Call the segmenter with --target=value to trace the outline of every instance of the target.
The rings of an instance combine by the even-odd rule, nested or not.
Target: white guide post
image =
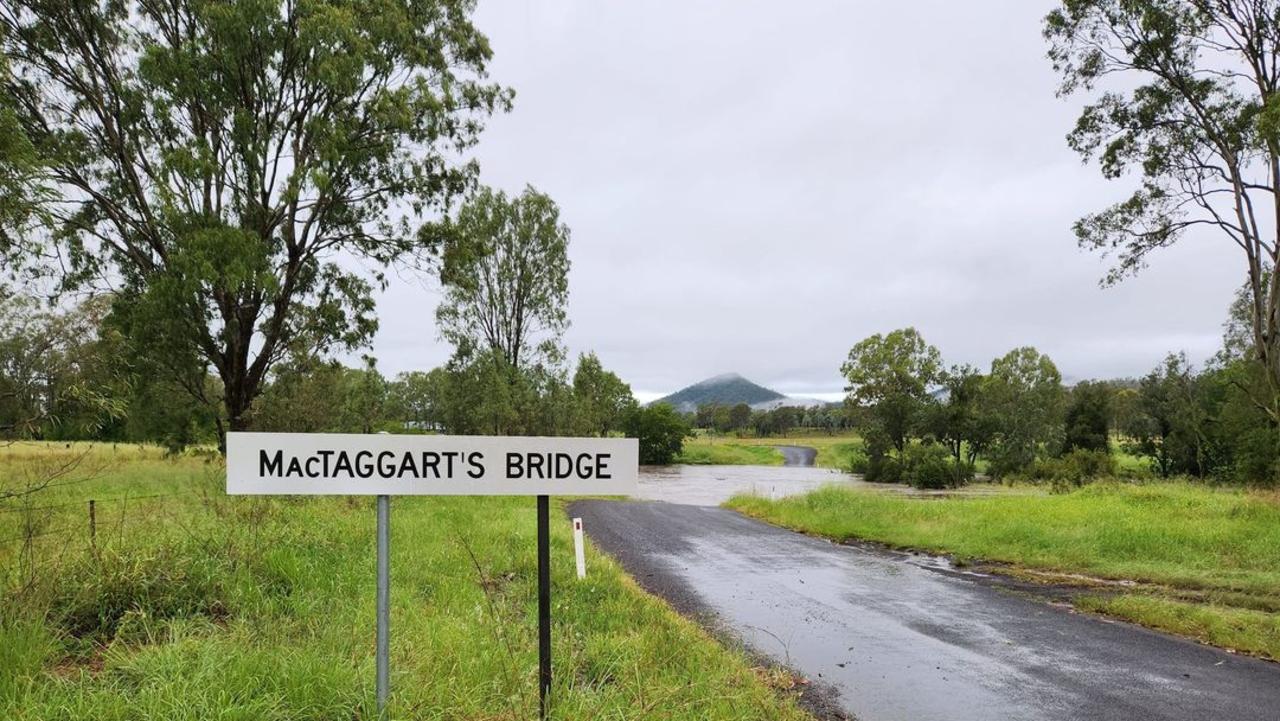
[[[584,579],[586,575],[582,518],[574,518],[572,521],[577,573],[578,579]]]

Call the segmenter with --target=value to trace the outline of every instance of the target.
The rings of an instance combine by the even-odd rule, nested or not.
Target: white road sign
[[[445,436],[234,432],[227,435],[227,494],[257,495],[629,495],[635,491],[638,473],[638,445],[636,439],[596,438]]]

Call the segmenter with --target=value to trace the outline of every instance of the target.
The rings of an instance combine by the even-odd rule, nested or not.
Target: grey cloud
[[[483,1],[477,17],[496,49],[492,76],[518,90],[514,112],[493,121],[477,151],[486,183],[514,191],[530,182],[556,199],[573,231],[569,346],[575,351],[594,350],[639,391],[664,392],[716,373],[733,370],[790,394],[834,393],[840,390],[839,365],[851,344],[873,332],[914,324],[950,360],[983,366],[1014,346],[1032,344],[1052,355],[1068,378],[1141,374],[1172,349],[1203,359],[1217,349],[1223,315],[1239,279],[1239,261],[1210,233],[1160,254],[1146,274],[1112,289],[1097,287],[1106,263],[1076,248],[1069,226],[1077,217],[1125,195],[1130,183],[1105,181],[1070,152],[1063,141],[1081,102],[1058,100],[1038,24],[1052,2],[638,2]],[[448,357],[431,324],[436,294],[416,281],[397,281],[380,300],[382,327],[373,350],[387,371],[432,367]]]

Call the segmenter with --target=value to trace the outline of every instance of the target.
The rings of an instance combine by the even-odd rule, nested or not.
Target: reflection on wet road
[[[1228,719],[1235,721],[1276,721],[1280,707],[1280,665],[1244,658],[1125,624],[1112,623],[1011,593],[905,555],[835,544],[773,527],[720,508],[676,503],[581,501],[570,506],[596,544],[619,559],[642,585],[689,615],[709,618],[753,648],[834,689],[841,707],[863,721],[1069,720]],[[647,474],[641,491],[708,504],[743,483],[774,496],[824,482],[860,483],[855,479],[809,468],[704,468],[695,473]],[[691,489],[701,479],[711,488]]]

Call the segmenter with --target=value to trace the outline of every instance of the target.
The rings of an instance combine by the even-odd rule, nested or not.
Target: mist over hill
[[[680,412],[694,412],[701,405],[714,404],[730,406],[744,403],[756,409],[771,409],[783,406],[804,406],[821,405],[819,400],[793,398],[755,383],[736,373],[725,373],[694,384],[653,402],[670,404]]]

